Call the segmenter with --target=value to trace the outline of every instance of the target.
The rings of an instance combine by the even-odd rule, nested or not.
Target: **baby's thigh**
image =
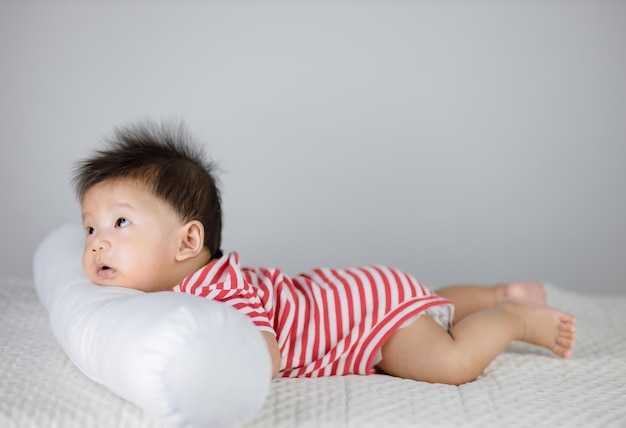
[[[441,382],[441,374],[448,370],[449,357],[454,352],[454,341],[451,335],[439,324],[428,315],[423,314],[409,325],[394,332],[382,347],[382,359],[377,366],[381,370],[387,374],[399,377],[430,382]]]

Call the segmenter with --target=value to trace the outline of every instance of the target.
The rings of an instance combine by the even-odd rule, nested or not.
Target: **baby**
[[[264,337],[273,365],[273,377],[317,376],[382,373],[422,381],[459,385],[474,380],[513,341],[518,340],[544,347],[563,358],[570,358],[575,342],[575,317],[547,305],[543,288],[540,282],[518,282],[489,286],[464,285],[447,287],[433,292],[407,273],[385,266],[371,266],[348,269],[317,269],[290,278],[278,269],[240,267],[238,253],[223,254],[221,250],[222,217],[220,195],[214,176],[214,166],[206,161],[182,125],[162,125],[146,122],[118,129],[107,147],[77,165],[73,182],[80,202],[86,238],[82,265],[89,279],[97,285],[127,287],[147,292],[172,290],[225,302],[248,316]]]

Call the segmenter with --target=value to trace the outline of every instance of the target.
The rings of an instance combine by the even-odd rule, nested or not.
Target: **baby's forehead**
[[[139,179],[136,178],[120,177],[118,178],[109,178],[95,183],[85,191],[85,196],[90,193],[96,193],[116,191],[126,191],[131,194],[150,194],[155,196],[151,186]]]
[[[129,178],[116,178],[104,180],[93,185],[87,190],[80,202],[82,211],[89,210],[91,207],[98,206],[102,207],[108,205],[113,206],[136,208],[167,208],[167,210],[177,215],[175,207],[162,198],[155,194],[152,187],[140,180]]]
[[[103,202],[114,203],[121,206],[126,205],[130,205],[141,204],[142,201],[150,200],[151,203],[166,203],[162,199],[155,195],[151,188],[140,180],[123,178],[121,179],[116,178],[101,181],[93,185],[86,190],[81,201],[81,207],[91,204]]]

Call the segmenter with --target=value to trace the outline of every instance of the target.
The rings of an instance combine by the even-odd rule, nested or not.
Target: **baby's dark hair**
[[[89,189],[96,184],[110,180],[126,179],[135,180],[147,186],[153,194],[167,203],[173,208],[183,222],[198,220],[203,224],[205,233],[204,246],[208,248],[212,258],[222,257],[221,244],[222,218],[220,193],[214,174],[216,169],[213,163],[206,160],[185,127],[183,123],[164,123],[158,124],[151,121],[143,121],[115,129],[114,137],[106,140],[107,145],[105,149],[95,151],[93,156],[77,163],[74,171],[73,182],[77,197],[81,200]]]

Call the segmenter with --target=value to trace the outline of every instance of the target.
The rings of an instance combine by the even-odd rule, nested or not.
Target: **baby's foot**
[[[522,322],[519,340],[547,348],[557,355],[564,358],[569,358],[575,345],[576,334],[575,321],[575,317],[571,315],[554,308],[539,304],[532,303],[525,300],[508,299],[514,310],[520,317]]]
[[[517,281],[496,286],[499,296],[499,300],[502,300],[510,298],[517,299],[544,305],[546,304],[546,294],[543,285],[540,281]]]

